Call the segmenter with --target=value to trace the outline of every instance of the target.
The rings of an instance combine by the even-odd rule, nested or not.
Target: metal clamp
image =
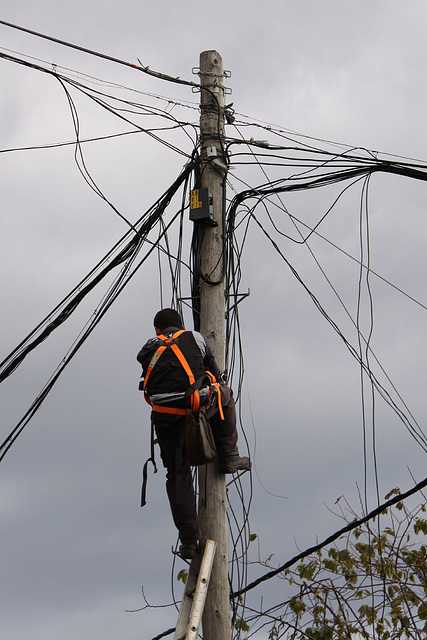
[[[211,76],[220,78],[222,77],[226,78],[230,78],[231,76],[231,71],[227,70],[223,70],[223,74],[218,74],[214,72],[202,72],[200,71],[200,67],[193,67],[192,70],[192,74],[200,76],[198,77],[205,76]]]
[[[224,86],[220,87],[216,84],[212,84],[214,85],[207,85],[203,87],[203,89],[207,89],[213,92],[214,93],[218,93],[220,88],[224,91],[224,95],[229,95],[232,93],[232,89],[228,87],[224,87]],[[201,88],[197,86],[192,86],[192,92],[195,93],[199,93],[201,90]]]

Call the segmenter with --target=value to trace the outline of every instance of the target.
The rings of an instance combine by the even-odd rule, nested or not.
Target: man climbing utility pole
[[[201,167],[201,188],[207,188],[212,196],[214,226],[206,228],[201,255],[200,305],[200,330],[209,340],[220,369],[225,370],[225,287],[224,218],[226,171],[225,159],[223,154],[224,116],[223,62],[221,57],[215,50],[203,51],[200,56],[200,79],[202,87],[206,87],[209,91],[202,89],[200,109]],[[218,544],[203,616],[203,640],[231,640],[230,604],[229,599],[226,515],[226,475],[218,473],[218,463],[212,463],[200,469],[199,482],[199,520],[204,538],[213,540]]]

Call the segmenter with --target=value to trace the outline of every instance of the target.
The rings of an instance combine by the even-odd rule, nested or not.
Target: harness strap
[[[188,411],[187,409],[182,409],[178,408],[152,404],[150,403],[151,406],[153,411],[160,413],[164,413],[180,415],[187,415]]]
[[[145,378],[143,386],[144,392],[150,375],[155,365],[160,357],[167,347],[166,345],[161,345],[156,351],[153,355],[150,361]],[[185,331],[183,330],[179,330],[169,338],[162,334],[157,337],[162,341],[168,344],[171,343]]]
[[[169,346],[172,350],[189,378],[190,388],[196,386],[196,381],[193,373],[184,355],[178,346],[174,341],[186,330],[182,329],[174,333],[170,338],[160,333],[158,339],[165,343],[160,346],[153,355],[148,366],[143,385],[144,396],[146,401],[152,408],[155,412],[182,415],[187,415],[187,410],[170,407],[166,407],[152,404],[146,391],[147,384],[152,370],[158,361],[160,357]],[[200,395],[198,389],[191,390],[190,404],[193,411],[199,410],[200,406]]]
[[[198,389],[196,389],[194,393],[191,396],[190,402],[192,411],[198,411],[200,407],[200,394]]]
[[[219,384],[215,383],[213,385],[217,390],[218,405],[218,409],[220,414],[221,420],[225,420],[222,406],[221,395],[221,390]]]
[[[211,382],[211,386],[215,388],[217,392],[218,404],[218,409],[220,414],[221,420],[225,420],[222,406],[220,385],[216,382],[216,378],[210,371],[206,371],[205,374],[210,378]]]
[[[172,351],[174,352],[180,363],[184,369],[189,379],[190,385],[194,383],[195,381],[194,375],[185,357],[180,349],[177,344],[172,344],[171,347]]]
[[[167,342],[171,342],[177,338],[183,333],[185,332],[185,329],[181,329],[176,332],[170,337],[165,336],[164,334],[161,334],[157,337],[161,340]]]

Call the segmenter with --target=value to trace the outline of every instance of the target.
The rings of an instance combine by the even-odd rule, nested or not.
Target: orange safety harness
[[[154,412],[182,415],[186,415],[191,411],[199,411],[201,407],[199,390],[197,387],[200,380],[196,380],[187,360],[176,342],[179,337],[185,330],[181,329],[169,337],[162,334],[157,336],[162,343],[153,355],[149,363],[142,388],[146,400]],[[148,381],[154,367],[161,356],[167,349],[171,349],[179,361],[188,376],[189,386],[186,393],[192,390],[191,394],[189,394],[189,409],[159,405],[152,403],[146,390]],[[216,382],[215,376],[209,371],[204,371],[205,377],[208,377],[210,382],[208,397],[208,406],[210,403],[212,389],[216,389],[218,400],[218,407],[222,421],[224,418],[221,401],[220,385]]]

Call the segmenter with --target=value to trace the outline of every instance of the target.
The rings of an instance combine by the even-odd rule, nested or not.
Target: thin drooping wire
[[[75,69],[56,64],[46,60],[4,47],[0,47],[0,50],[14,55],[41,63],[58,71],[62,71],[63,74],[80,79],[84,79],[85,81],[95,85],[123,90],[159,100],[167,103],[167,108],[171,105],[185,107],[199,112],[199,104],[192,101],[182,100],[177,100],[168,96],[165,96],[150,92],[144,91],[119,83],[94,76]]]
[[[186,127],[191,127],[195,132],[195,127],[194,123],[186,122],[181,122],[172,116],[169,112],[138,103],[129,101],[91,88],[64,75],[58,73],[55,69],[43,67],[34,63],[2,53],[0,53],[0,57],[14,63],[33,69],[62,80],[62,82],[77,90],[101,107],[120,119],[141,131],[177,153],[190,157],[185,152],[171,144],[153,132],[181,128],[187,136]],[[140,116],[147,114],[164,118],[175,123],[170,127],[143,127],[129,117],[123,115],[122,111],[129,111],[135,113]],[[114,106],[114,102],[118,102],[118,106]],[[132,107],[130,110],[124,107],[127,106]]]
[[[138,254],[138,250],[134,252],[125,263],[116,279],[103,298],[84,328],[67,353],[62,359],[55,372],[46,383],[27,411],[0,446],[0,463],[9,450],[23,431],[40,407],[64,370],[77,353],[83,344],[102,319],[113,303],[131,279],[155,249],[157,245],[153,244],[146,254],[132,271],[130,270]],[[179,212],[171,221],[168,226],[174,221],[179,214]]]
[[[368,204],[369,186],[370,176],[368,176],[364,182],[361,198],[359,230],[360,246],[360,264],[362,265],[365,261],[365,252],[366,254],[366,271],[364,272],[361,266],[359,272],[357,308],[358,346],[360,359],[365,358],[366,366],[370,382],[371,394],[372,436],[372,449],[374,473],[377,501],[377,506],[380,502],[380,492],[377,460],[376,441],[375,386],[371,376],[370,355],[371,349],[370,344],[372,339],[374,327],[374,318],[373,297],[370,282],[370,265],[371,261],[370,242],[369,208]],[[365,282],[369,305],[369,327],[368,336],[363,350],[362,346],[360,326],[362,298],[362,285],[363,279]],[[364,387],[364,373],[361,369],[362,416],[364,439],[364,481],[365,511],[368,512],[367,483],[367,461],[366,428],[365,396]]]
[[[357,178],[344,188],[335,199],[332,204],[316,225],[310,229],[310,232],[305,238],[297,225],[293,216],[290,219],[301,238],[300,244],[305,244],[318,267],[349,316],[351,317],[341,298],[311,249],[307,242],[308,238],[315,232],[320,224],[331,211],[348,188],[359,182],[362,178]],[[265,178],[270,181],[262,162],[259,161],[259,152],[255,152],[253,148],[254,145],[252,141],[246,141],[238,126],[234,125],[241,138],[241,141],[233,141],[240,144],[242,142],[247,144],[250,154],[259,166]],[[320,166],[317,161],[309,165],[312,168],[318,168],[327,164],[332,163],[336,166],[343,167],[342,160],[346,155],[346,162],[348,163],[347,156],[355,150],[351,149],[339,155],[335,154],[323,161]],[[263,198],[262,203],[269,218],[275,230],[281,235],[297,243],[300,242],[280,231],[273,220]],[[364,437],[364,442],[366,442],[364,393],[363,382],[363,370],[361,370],[362,382],[362,418]],[[363,356],[361,349],[361,333],[358,320],[357,325],[359,348],[359,354],[362,361]],[[279,194],[276,195],[280,203],[279,209],[290,215]],[[372,333],[371,329],[366,345],[367,362],[369,357],[370,341]],[[372,297],[370,290],[368,278],[370,262],[369,261],[367,273],[367,285],[370,297],[372,312]],[[362,191],[362,200],[364,192],[370,177],[370,173],[368,178],[364,178],[364,183]],[[373,439],[375,431],[375,413],[373,409]],[[364,457],[365,475],[366,480],[366,443],[364,449],[365,453]],[[363,266],[363,252],[359,264]],[[377,493],[378,495],[378,478],[376,473]],[[374,387],[372,387],[373,404],[374,402]],[[376,462],[375,444],[374,446],[374,459]],[[233,162],[235,163],[236,154],[233,155]],[[294,162],[287,166],[295,167]],[[367,216],[367,201],[366,203],[366,218]],[[361,266],[361,277],[363,270]],[[360,157],[356,159],[360,162]],[[367,368],[370,370],[369,363]],[[282,157],[276,155],[273,157]],[[359,293],[360,291],[360,282],[359,284]],[[229,146],[234,143],[230,142]],[[341,161],[338,164],[337,160]],[[269,203],[271,198],[268,198]],[[358,314],[357,319],[360,319]],[[365,481],[365,488],[367,486]],[[288,150],[288,148],[283,149]]]
[[[329,214],[347,190],[362,178],[358,178],[345,187],[338,195],[333,202],[315,225],[311,227],[308,235],[304,237],[296,222],[295,216],[291,216],[283,201],[278,193],[275,194],[281,206],[277,207],[286,213],[300,236],[301,240],[297,240],[281,231],[277,227],[266,206],[263,198],[263,202],[267,214],[275,230],[281,235],[289,239],[298,244],[306,244],[313,258],[325,277],[327,276],[322,269],[313,252],[307,243],[307,241],[313,233],[315,233],[320,225]],[[239,134],[242,140],[230,142],[228,148],[233,144],[238,143],[247,145],[250,153],[270,185],[271,181],[259,159],[259,154],[254,151],[252,141],[246,141],[236,124],[233,125]],[[345,154],[333,155],[324,153],[325,158],[316,158],[311,167],[318,169],[332,163],[336,166],[342,167],[339,161]],[[361,163],[362,159],[353,157],[353,163],[345,165],[349,168],[353,167],[355,160]],[[288,179],[307,174],[305,171],[288,177]],[[291,157],[292,163],[288,166],[295,167],[295,157]],[[270,201],[270,197],[266,196],[266,200]],[[364,163],[367,160],[363,159]]]
[[[365,513],[368,513],[368,470],[367,447],[367,417],[365,391],[365,370],[370,378],[371,371],[369,360],[369,346],[373,334],[374,320],[372,295],[369,281],[370,249],[368,208],[368,191],[370,175],[368,175],[364,181],[361,196],[359,222],[360,264],[364,263],[366,254],[367,269],[366,274],[366,286],[369,299],[369,328],[365,354],[368,356],[365,361],[366,365],[365,369],[361,366],[360,371],[361,406],[362,420],[363,444],[364,503],[365,507]],[[356,318],[358,349],[360,362],[364,362],[364,353],[361,336],[362,286],[364,273],[361,266],[359,271]],[[378,472],[376,464],[375,425],[375,387],[371,379],[372,409],[372,444],[374,452],[374,471],[377,496],[377,507],[380,503]],[[368,579],[370,583],[370,594],[371,606],[375,607],[375,595],[373,574],[370,566]],[[369,546],[371,543],[371,531],[368,525],[367,537]],[[378,516],[378,534],[380,534],[380,516]],[[378,552],[382,562],[382,553]],[[370,556],[369,561],[371,566],[372,560]]]
[[[238,322],[234,316],[234,314],[237,314],[237,311],[233,310],[232,313],[233,319],[231,322],[233,325],[235,333],[238,335],[237,340],[240,340],[240,330],[236,328],[238,326]],[[236,282],[240,282],[240,266],[236,267],[235,274],[239,273],[239,274],[236,279]],[[306,172],[305,171],[298,174],[299,179],[302,175],[306,173]],[[174,282],[173,286],[173,290],[175,290],[176,286]],[[363,173],[360,178],[356,178],[359,179],[363,179]],[[265,204],[262,199],[261,201],[260,199],[260,203]],[[236,291],[237,293],[238,289],[236,286]],[[295,176],[293,176],[292,179],[295,179]],[[239,256],[241,255],[241,249],[240,251]],[[168,251],[168,252],[170,256],[170,252]],[[270,184],[274,184],[272,183],[267,183]],[[231,351],[234,353],[234,350]],[[315,176],[316,178],[319,176]],[[253,219],[252,217],[251,215],[251,219]],[[249,227],[249,223],[248,221],[248,225]],[[166,242],[167,244],[167,240],[165,240]],[[342,169],[342,164],[341,167]],[[309,188],[311,187],[306,187]]]
[[[112,202],[108,200],[94,180],[89,171],[86,164],[80,140],[80,128],[79,117],[75,103],[70,93],[61,78],[57,77],[66,95],[70,109],[74,129],[76,137],[74,156],[76,164],[83,178],[90,188],[120,217],[133,231],[137,232],[135,226],[116,208]]]
[[[272,193],[291,191],[296,189],[313,188],[350,178],[355,178],[357,174],[366,176],[371,175],[373,168],[361,168],[352,171],[330,173],[320,178],[316,177],[309,182],[296,185],[289,185],[283,184],[283,180],[278,180],[273,183],[239,193],[233,200],[229,212],[229,224],[231,228],[234,226],[235,214],[240,203],[250,198],[256,198],[256,203],[253,209],[264,195]],[[373,377],[374,383],[382,396],[398,415],[416,441],[426,450],[427,440],[420,426],[416,422],[416,427],[413,426],[407,416],[397,406],[388,393],[375,377]],[[329,317],[321,306],[319,302],[306,286],[280,250],[277,244],[271,237],[252,212],[255,220],[278,252],[288,265],[309,294],[319,310],[342,338],[354,357],[360,361],[356,351],[345,338],[336,324]],[[381,164],[374,169],[387,171],[391,168],[388,163],[385,169]],[[392,166],[391,170],[401,172],[401,167]],[[426,180],[426,174],[422,172],[421,179]],[[415,177],[411,169],[409,175]]]
[[[0,461],[1,461],[32,418],[43,402],[63,371],[95,328],[121,292],[137,272],[142,265],[156,248],[157,244],[153,244],[146,254],[132,270],[130,270],[144,242],[144,238],[161,218],[172,197],[184,180],[191,168],[191,166],[185,170],[174,184],[175,188],[173,192],[169,189],[166,197],[162,198],[161,205],[156,209],[155,214],[150,216],[145,226],[141,228],[137,237],[139,241],[133,251],[128,253],[125,263],[120,272],[76,341],[62,360],[56,371],[51,377],[23,417],[18,423],[0,447]],[[164,234],[180,213],[180,209],[164,230]]]
[[[239,242],[235,233],[226,233],[226,333],[227,337],[226,348],[226,366],[229,383],[234,389],[240,429],[248,454],[250,449],[242,418],[242,386],[245,374],[243,347],[239,315],[240,287],[242,274],[240,261],[244,248],[251,220],[248,216],[242,232],[242,237]],[[252,470],[227,488],[228,494],[228,518],[231,542],[230,590],[241,589],[247,583],[248,575],[248,552],[252,537],[250,522],[249,518],[253,492],[252,475]],[[239,619],[243,619],[245,615],[246,599],[244,595],[241,599],[232,600],[232,621],[235,640],[241,637],[242,629],[236,623]],[[230,495],[231,487],[236,491],[239,505],[240,517],[237,512]],[[244,489],[247,484],[249,489]]]
[[[46,317],[0,364],[0,382],[9,376],[21,363],[28,354],[43,341],[70,316],[88,293],[113,269],[124,262],[131,256],[140,249],[149,232],[157,222],[170,202],[173,196],[192,171],[192,163],[189,163],[171,186],[143,215],[136,223],[138,233],[134,234],[132,230],[128,231],[87,275]]]
[[[316,307],[340,337],[343,341],[350,353],[363,368],[365,372],[371,379],[376,389],[384,400],[393,410],[407,429],[410,434],[423,450],[427,452],[427,438],[422,429],[417,423],[413,424],[409,418],[402,409],[400,409],[389,393],[384,387],[373,373],[368,368],[365,362],[361,361],[355,347],[346,338],[338,326],[327,313],[317,298],[304,282],[294,268],[254,214],[252,214],[253,218],[297,279],[309,295]]]
[[[393,496],[391,499],[380,505],[360,519],[355,519],[344,527],[329,536],[321,542],[303,551],[284,563],[279,567],[261,576],[241,590],[232,594],[232,598],[237,598],[260,585],[262,583],[274,577],[297,562],[315,553],[347,533],[374,519],[380,514],[395,504],[403,502],[408,498],[418,492],[427,487],[427,477],[406,492]]]
[[[230,594],[231,599],[238,600],[244,595],[264,583],[277,576],[284,571],[302,560],[312,555],[331,544],[342,536],[370,521],[375,519],[382,513],[397,503],[403,503],[406,499],[427,487],[427,477],[406,492],[395,495],[390,499],[383,503],[360,519],[355,518],[351,523],[336,531],[319,543],[302,551],[298,554],[276,568],[262,575],[238,591],[235,591]],[[156,640],[167,636],[174,632],[174,628],[166,630],[151,640]]]
[[[307,149],[323,152],[325,144],[333,148],[337,148],[343,151],[354,149],[360,149],[376,160],[380,155],[398,160],[409,160],[414,167],[416,164],[425,165],[425,161],[422,159],[406,156],[383,151],[374,151],[358,145],[349,145],[349,144],[312,136],[291,130],[279,125],[260,120],[240,113],[235,113],[241,117],[246,118],[246,121],[240,121],[235,118],[235,122],[245,127],[256,127],[287,141],[295,143]],[[321,144],[322,147],[312,145],[304,140],[314,141]],[[263,141],[254,141],[260,146],[264,146]]]
[[[150,69],[148,65],[144,67],[138,58],[139,66],[121,59],[74,44],[15,24],[0,20],[0,24],[56,43],[88,54],[97,57],[122,65],[129,67],[161,80],[181,85],[190,86],[203,91],[211,96],[213,103],[216,104],[218,119],[217,117],[218,137],[222,148],[222,138],[220,129],[221,117],[221,110],[216,93],[209,88],[193,81],[184,80],[179,77],[175,77]],[[24,61],[20,62],[32,66]],[[1,57],[7,57],[4,53]]]
[[[75,146],[77,141],[73,140],[73,141],[58,142],[54,143],[49,143],[38,145],[25,146],[12,148],[0,149],[0,154],[5,153],[18,152],[36,150],[43,150],[63,147],[68,146]],[[140,134],[145,132],[139,130],[135,130],[131,131],[126,131],[113,134],[83,139],[79,140],[80,145],[95,142],[117,138],[134,134]]]
[[[320,238],[336,249],[344,255],[359,265],[360,265],[359,259],[350,254],[328,238],[321,234],[317,230],[313,230],[312,227],[289,211],[283,206],[274,201],[270,197],[266,197],[263,203],[267,202],[279,210],[285,212],[292,220],[306,228],[316,236]],[[370,268],[370,274],[378,278],[419,306],[427,311],[427,305],[418,300],[408,293],[377,272]],[[238,175],[230,174],[239,182],[245,185],[246,187],[251,188],[249,183],[243,180]],[[287,236],[278,230],[270,214],[270,219],[275,229],[279,234]],[[233,190],[237,196],[238,191],[228,182],[229,185]],[[347,309],[344,307],[345,311],[351,320],[353,320]],[[366,269],[366,265],[362,264],[362,268]],[[338,293],[335,294],[339,297]],[[294,240],[291,237],[289,239]]]
[[[138,65],[109,55],[56,38],[15,24],[0,20],[0,24],[35,36],[44,39],[54,42],[63,46],[77,50],[90,55],[104,59],[108,61],[129,67],[159,79],[167,81],[176,84],[180,84],[200,88],[199,84],[192,81],[187,81],[177,77],[173,77],[163,73],[152,70],[148,66]]]
[[[367,348],[377,363],[380,369],[383,374],[406,411],[418,429],[422,429],[406,403],[376,355],[368,343]],[[360,338],[364,341],[366,346],[367,340],[360,332],[355,321],[348,310],[341,297],[309,248],[310,252],[318,265],[322,273],[335,294],[348,317],[357,330]],[[421,306],[427,308],[397,287],[394,287],[409,298],[416,302]],[[360,265],[360,261],[351,256],[346,252],[342,252],[350,257]],[[279,207],[281,209],[288,213],[286,209],[287,208]],[[362,268],[367,269],[366,265],[361,264]],[[279,234],[280,232],[275,225],[273,225]],[[370,268],[368,273],[374,273]],[[329,242],[325,237],[319,236],[321,237]],[[393,287],[392,283],[387,282]],[[277,203],[273,203],[277,207]],[[339,249],[335,244],[334,246]]]
[[[235,283],[239,283],[240,279],[238,275],[239,271],[239,267],[235,268],[232,267],[231,270],[233,274],[232,278],[230,279]],[[229,259],[228,264],[232,266],[233,262],[232,259]],[[227,234],[230,236],[234,235],[234,227],[233,229],[233,234]],[[256,195],[258,195],[260,191],[256,190]],[[231,254],[234,255],[234,251],[232,249]],[[258,202],[259,204],[259,201],[262,201],[261,197]],[[360,179],[362,178],[358,178],[358,180]]]

